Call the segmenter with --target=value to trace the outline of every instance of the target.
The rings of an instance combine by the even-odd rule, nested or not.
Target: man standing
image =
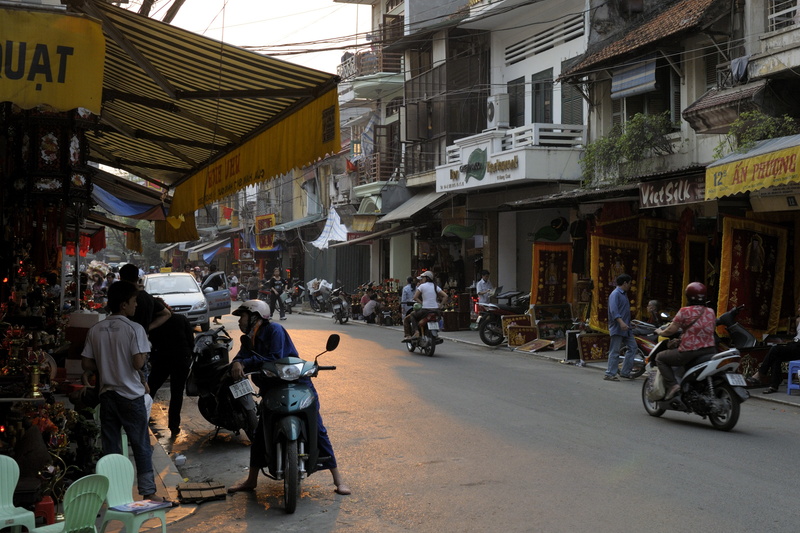
[[[619,363],[620,349],[624,342],[627,350],[620,373],[622,378],[630,379],[630,374],[637,349],[636,341],[630,326],[631,321],[630,304],[627,293],[630,289],[632,279],[630,275],[622,273],[616,277],[616,287],[609,296],[608,309],[608,317],[609,331],[611,338],[608,359],[608,365],[603,380],[612,381],[620,381],[616,375]]]
[[[154,299],[155,298],[144,290],[140,290],[137,294],[137,305],[135,311],[130,317],[133,321],[143,326],[146,333],[162,325],[168,320],[171,315],[170,311],[162,304]],[[120,280],[128,282],[136,286],[139,280],[139,269],[134,265],[129,263],[120,268]]]
[[[476,291],[479,297],[478,302],[481,303],[489,303],[491,292],[494,288],[489,280],[490,272],[485,269],[481,271],[481,279],[477,282],[476,287]]]
[[[109,286],[108,305],[112,315],[89,329],[82,355],[82,369],[97,374],[99,386],[101,435],[103,454],[122,453],[121,442],[121,428],[125,430],[133,450],[136,465],[138,490],[144,499],[163,501],[156,493],[148,426],[148,416],[145,404],[145,388],[139,373],[145,364],[150,348],[150,343],[142,326],[130,320],[137,308],[137,289],[135,284],[120,282]]]
[[[410,275],[407,279],[407,285],[403,287],[401,295],[401,301],[402,315],[404,318],[413,307],[413,298],[416,287],[415,279]]]

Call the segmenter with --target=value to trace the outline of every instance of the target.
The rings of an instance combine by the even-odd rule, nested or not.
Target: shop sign
[[[62,13],[57,14],[0,8],[0,101],[10,101],[25,109],[29,109],[46,103],[60,112],[82,107],[99,116],[101,109],[105,53],[105,40],[100,22],[83,17]]]
[[[641,183],[639,188],[640,194],[640,207],[645,209],[679,205],[701,202],[705,200],[704,182],[701,176],[662,180],[654,182]]]
[[[521,165],[519,155],[509,155],[505,157],[488,158],[487,149],[477,148],[470,153],[466,163],[454,168],[445,169],[447,179],[442,180],[438,177],[441,171],[437,170],[437,192],[443,192],[480,186],[491,185],[511,180],[521,179],[525,176],[519,171]]]
[[[747,191],[753,191],[768,187],[800,182],[800,145],[716,166],[710,166],[706,171],[706,199],[712,199]]]

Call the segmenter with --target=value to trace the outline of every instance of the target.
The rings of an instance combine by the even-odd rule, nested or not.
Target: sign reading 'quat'
[[[96,114],[100,113],[105,55],[105,40],[101,26],[98,22],[79,16],[63,13],[48,13],[11,9],[0,9],[0,101],[10,101],[25,109],[45,104],[62,111],[83,107]]]

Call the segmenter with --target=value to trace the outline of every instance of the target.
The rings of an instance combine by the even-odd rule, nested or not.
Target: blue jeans
[[[139,494],[143,496],[155,494],[156,490],[152,460],[152,449],[150,444],[147,415],[143,396],[132,400],[125,398],[113,391],[108,391],[100,395],[100,421],[101,427],[102,449],[104,455],[114,453],[126,455],[122,450],[121,437],[121,430],[124,428],[134,454],[137,476],[137,483]]]
[[[634,359],[637,352],[637,346],[634,335],[629,331],[627,336],[617,335],[611,335],[611,339],[608,358],[608,363],[606,375],[613,376],[617,373],[621,348],[624,342],[628,349],[620,373],[626,376],[630,375]]]

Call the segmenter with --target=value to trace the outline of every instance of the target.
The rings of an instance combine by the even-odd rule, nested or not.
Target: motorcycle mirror
[[[242,335],[240,338],[241,345],[243,349],[249,350],[252,351],[253,347],[252,340],[248,335]]]
[[[326,346],[326,351],[331,351],[335,350],[338,346],[340,341],[340,336],[337,334],[331,334],[328,339]]]

